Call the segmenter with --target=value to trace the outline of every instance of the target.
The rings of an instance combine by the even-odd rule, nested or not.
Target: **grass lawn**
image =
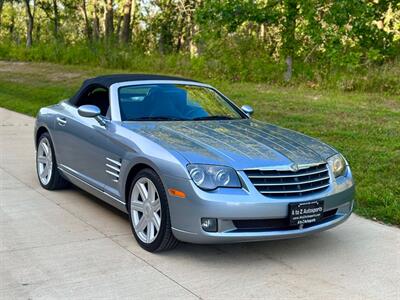
[[[400,96],[315,90],[309,88],[279,87],[250,83],[229,83],[216,81],[211,83],[240,105],[249,104],[255,108],[254,118],[272,123],[308,134],[332,145],[342,152],[349,161],[357,184],[356,204],[356,212],[362,216],[400,226]],[[0,62],[0,106],[34,116],[40,107],[52,104],[71,96],[85,78],[98,74],[114,73],[118,71],[37,63]]]

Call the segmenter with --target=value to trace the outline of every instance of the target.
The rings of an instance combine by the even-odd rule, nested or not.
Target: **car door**
[[[55,139],[55,143],[57,146],[57,153],[60,153],[60,158],[58,160],[62,168],[63,168],[72,175],[101,190],[103,190],[105,179],[105,150],[108,144],[108,140],[106,137],[107,125],[102,125],[94,118],[90,118],[79,116],[77,108],[71,106],[66,109],[69,113],[57,117],[56,122],[57,133]]]

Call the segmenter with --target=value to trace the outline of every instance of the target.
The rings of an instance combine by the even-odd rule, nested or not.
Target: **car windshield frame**
[[[116,100],[118,107],[121,122],[141,122],[150,121],[154,122],[163,121],[200,121],[223,120],[240,120],[249,118],[235,103],[212,86],[200,83],[188,81],[189,82],[181,81],[162,81],[164,82],[157,81],[153,81],[143,82],[138,83],[132,82],[127,82],[124,84],[120,84],[116,87],[114,95],[116,96]],[[177,87],[181,86],[186,87],[194,87],[208,90],[213,92],[216,96],[220,98],[220,101],[230,109],[238,116],[233,118],[228,116],[218,115],[220,116],[213,115],[195,118],[169,118],[162,116],[156,117],[151,117],[143,116],[142,118],[126,119],[123,116],[123,110],[121,106],[120,91],[125,88],[134,87],[138,88],[148,86],[172,86]]]

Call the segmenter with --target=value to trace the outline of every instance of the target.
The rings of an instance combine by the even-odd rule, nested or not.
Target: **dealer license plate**
[[[317,222],[320,220],[323,214],[323,201],[308,201],[310,202],[292,203],[289,204],[289,215],[290,225],[292,226],[304,224],[309,224]]]

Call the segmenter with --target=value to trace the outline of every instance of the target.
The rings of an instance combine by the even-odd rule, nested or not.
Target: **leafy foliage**
[[[118,56],[135,54],[160,56],[173,54],[188,55],[192,58],[202,56],[209,59],[212,53],[219,53],[213,57],[218,59],[231,47],[252,59],[266,60],[264,65],[275,64],[283,66],[287,63],[295,77],[305,65],[310,65],[309,69],[325,68],[327,73],[340,69],[352,70],[363,68],[367,65],[379,65],[397,58],[400,54],[400,3],[395,0],[357,0],[351,1],[339,0],[153,0],[109,0],[105,1],[91,0],[32,0],[27,2],[34,16],[32,43],[46,48],[47,44],[57,44],[63,47],[72,45],[91,49],[100,46],[110,52],[121,51]],[[15,0],[1,0],[0,11],[0,38],[2,46],[22,47],[26,44],[27,32],[27,3]],[[237,78],[244,78],[240,73],[252,72],[246,69],[247,57],[240,55],[242,67],[237,70]],[[279,69],[282,74],[286,67]]]

